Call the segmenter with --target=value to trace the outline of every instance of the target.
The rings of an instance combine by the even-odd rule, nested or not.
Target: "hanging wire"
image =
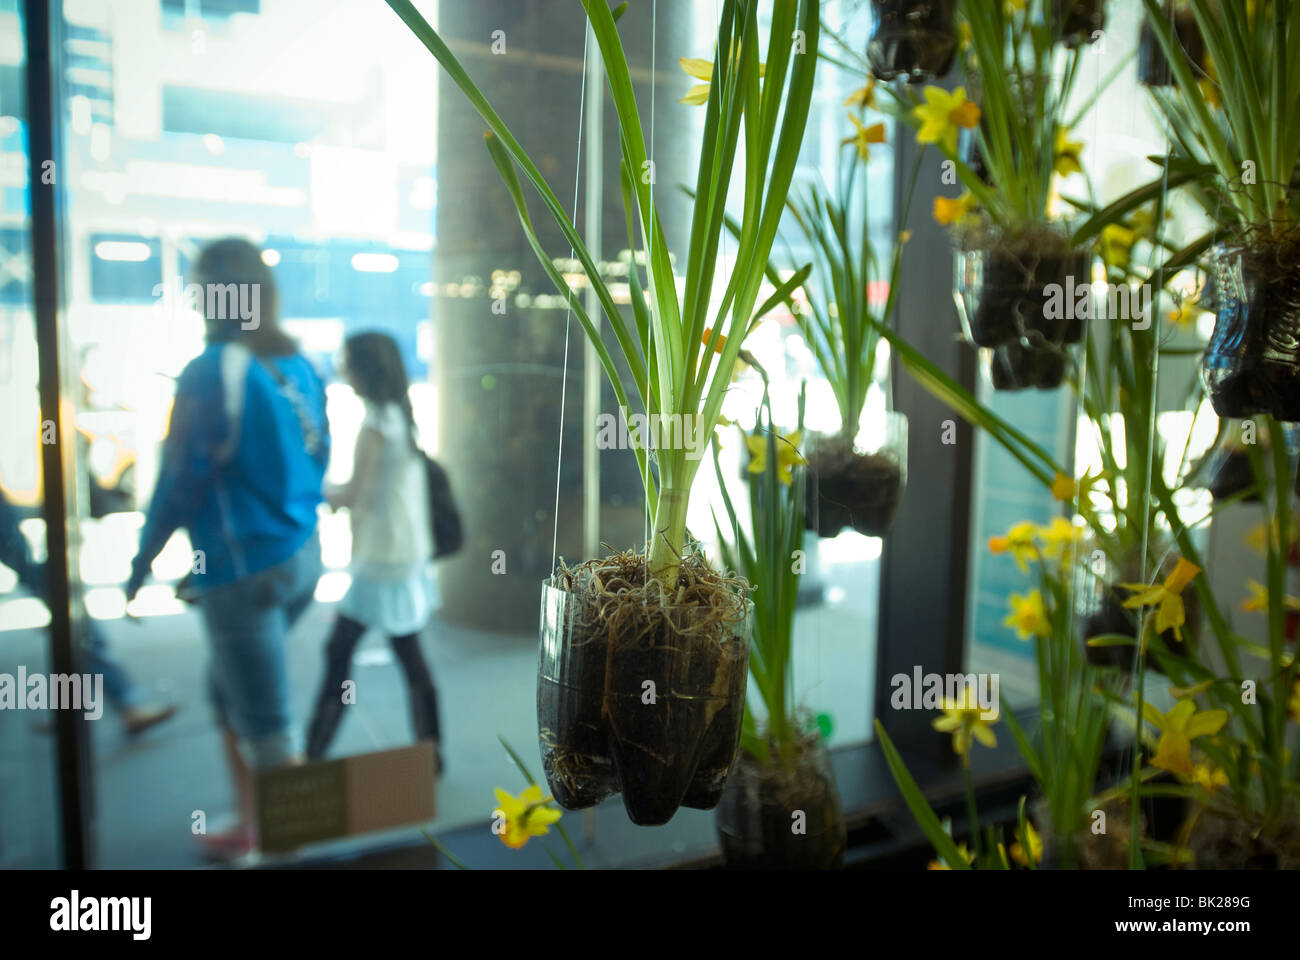
[[[646,381],[642,392],[645,399],[646,427],[642,440],[645,451],[644,462],[643,491],[645,499],[645,508],[643,512],[643,531],[646,548],[647,575],[651,545],[651,528],[652,520],[650,498],[650,415],[652,411],[648,408],[650,375],[650,346],[654,324],[647,322],[644,349]],[[650,246],[655,242],[655,180],[658,172],[655,163],[655,96],[657,84],[657,0],[652,1],[652,11],[650,83],[650,146],[649,150],[650,192],[649,205],[651,221],[648,230]],[[647,248],[645,256],[647,276],[647,290],[653,280],[651,265],[651,250]],[[632,262],[629,269],[637,269],[635,251],[632,251]],[[629,175],[636,176],[636,171],[629,171]]]
[[[571,319],[574,294],[573,287],[566,282],[567,289],[563,365],[561,389],[553,527],[552,561],[551,568],[553,574],[557,562],[558,524],[567,386]],[[592,31],[589,24],[585,26],[582,65],[581,86],[574,188],[571,222],[576,222],[581,166],[588,55],[588,48]],[[569,261],[573,260],[575,249],[571,243]]]
[[[1147,575],[1150,525],[1149,509],[1152,487],[1152,476],[1157,416],[1160,344],[1158,325],[1153,332],[1152,343],[1150,394],[1141,540],[1141,582],[1151,582],[1161,569],[1158,563]],[[1135,839],[1139,836],[1140,806],[1138,795],[1144,703],[1145,652],[1142,640],[1147,615],[1144,611],[1138,622],[1132,674],[1136,700],[1136,724],[1133,743],[1130,812],[1130,836]],[[1168,199],[1168,180],[1170,163],[1163,164],[1161,193],[1157,204],[1153,230],[1156,237],[1161,236]],[[1140,846],[1133,841],[1130,845],[1130,868],[1142,865]],[[1157,269],[1157,292],[1164,288],[1164,262]],[[1173,139],[1166,126],[1166,156],[1173,152]],[[1177,516],[1167,518],[1172,530],[1178,522]],[[1151,310],[1155,313],[1157,297],[1153,294]],[[1154,316],[1148,319],[1154,326],[1158,319]]]

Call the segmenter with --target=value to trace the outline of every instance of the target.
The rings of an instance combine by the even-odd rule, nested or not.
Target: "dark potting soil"
[[[873,75],[878,79],[890,80],[903,75],[910,83],[928,80],[947,74],[955,58],[958,42],[955,25],[956,0],[872,0],[874,29],[868,44],[867,54]]]
[[[748,643],[733,634],[720,644],[714,637],[693,638],[664,625],[639,643],[612,647],[604,704],[610,748],[629,818],[641,826],[666,824],[682,803],[708,810],[717,804],[733,763],[739,739],[747,670]],[[646,680],[655,682],[654,702],[647,703]]]
[[[1188,844],[1194,854],[1196,869],[1236,870],[1246,869],[1289,870],[1300,869],[1300,820],[1294,818],[1280,824],[1277,829],[1266,835],[1259,833],[1243,820],[1225,817],[1212,811],[1205,811],[1191,835]]]
[[[641,826],[666,823],[682,803],[708,810],[717,803],[734,762],[741,727],[748,660],[748,623],[703,616],[704,608],[655,606],[607,592],[597,595],[550,591],[562,598],[559,611],[543,610],[538,692],[538,716],[544,771],[553,796],[566,809],[583,809],[621,791],[629,817]],[[611,626],[608,612],[622,609],[625,602],[641,607]],[[707,570],[701,561],[691,575]]]
[[[970,339],[976,346],[993,347],[1011,343],[1028,336],[1039,342],[1056,345],[1077,342],[1082,338],[1085,318],[1074,314],[1074,306],[1065,295],[1072,277],[1076,284],[1086,283],[1090,273],[1091,253],[1085,250],[1060,249],[1064,238],[1041,232],[1015,242],[984,246],[975,243],[967,247],[963,256],[980,258],[979,279],[960,293],[966,303]],[[1060,287],[1056,301],[1062,305],[1061,316],[1047,317],[1048,292],[1052,285]]]
[[[1248,489],[1257,487],[1249,456],[1244,452],[1234,451],[1227,454],[1219,468],[1210,481],[1209,490],[1214,500],[1223,500]],[[1247,503],[1255,503],[1261,500],[1257,489],[1240,501]]]
[[[759,764],[743,752],[735,774],[729,783],[717,813],[717,827],[726,869],[762,870],[785,869],[822,870],[842,867],[847,838],[840,802],[833,780],[814,763],[803,763],[792,773]],[[803,832],[796,832],[796,816],[801,814]]]
[[[815,530],[821,537],[833,537],[847,526],[867,536],[885,536],[902,497],[902,472],[895,460],[884,454],[857,454],[847,444],[833,443],[811,448],[808,454],[805,517],[806,529]]]
[[[1066,357],[1063,349],[1055,346],[1033,347],[1019,341],[1014,340],[993,349],[990,365],[991,380],[995,390],[1012,391],[1034,388],[1044,390],[1059,388],[1065,380]]]

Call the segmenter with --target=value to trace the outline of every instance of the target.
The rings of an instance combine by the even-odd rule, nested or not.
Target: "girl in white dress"
[[[336,623],[325,650],[326,670],[308,732],[307,751],[310,760],[323,759],[344,713],[343,684],[350,676],[353,651],[369,628],[386,633],[405,675],[416,738],[433,740],[438,771],[442,772],[437,692],[419,644],[419,633],[426,626],[436,602],[430,573],[433,545],[425,459],[417,446],[405,368],[397,343],[386,333],[368,332],[349,337],[344,344],[341,372],[364,403],[365,416],[356,444],[352,477],[346,484],[326,492],[331,507],[349,509],[352,535],[351,586],[339,605]]]

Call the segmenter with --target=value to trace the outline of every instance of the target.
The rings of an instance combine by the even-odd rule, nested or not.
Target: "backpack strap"
[[[223,345],[219,358],[223,397],[223,406],[227,424],[226,441],[216,450],[216,460],[222,464],[232,459],[239,445],[248,373],[252,360],[252,353],[243,345],[231,342]]]

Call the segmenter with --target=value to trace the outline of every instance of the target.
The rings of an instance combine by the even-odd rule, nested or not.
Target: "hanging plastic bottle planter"
[[[805,444],[805,456],[808,461],[805,515],[807,528],[822,537],[833,537],[848,527],[866,536],[883,537],[888,531],[906,488],[908,420],[904,413],[886,410],[882,423],[871,424],[851,439],[841,434],[811,434]]]
[[[868,46],[867,55],[874,77],[888,81],[901,76],[909,82],[929,81],[947,74],[954,62],[958,44],[955,22],[956,0],[872,0],[873,29]]]
[[[1141,84],[1150,87],[1165,87],[1174,86],[1173,71],[1150,22],[1143,18],[1139,31],[1138,58],[1138,77]],[[1205,70],[1205,42],[1191,8],[1179,7],[1173,13],[1173,26],[1176,38],[1190,65],[1201,76]]]
[[[716,811],[717,831],[726,869],[770,869],[823,870],[841,867],[847,843],[847,832],[830,758],[824,739],[815,730],[800,739],[794,764],[789,767],[776,763],[765,766],[744,752]]]
[[[1060,345],[1048,344],[1036,346],[1022,340],[1015,340],[981,352],[992,386],[998,391],[1016,391],[1034,388],[1044,390],[1057,389],[1064,383],[1067,367],[1066,349]]]
[[[742,582],[718,575],[694,549],[686,528],[690,494],[701,460],[721,419],[721,406],[748,330],[800,283],[797,274],[760,303],[760,289],[791,180],[810,109],[820,32],[818,0],[774,0],[762,27],[757,4],[720,0],[712,63],[691,62],[690,74],[709,81],[686,93],[677,109],[703,111],[697,189],[683,278],[674,268],[656,195],[652,136],[648,138],[622,37],[649,31],[651,11],[622,4],[611,10],[603,0],[583,4],[620,130],[620,190],[626,216],[628,247],[635,253],[626,279],[628,299],[616,300],[594,254],[573,224],[577,205],[562,202],[537,165],[434,29],[408,0],[387,0],[489,127],[486,148],[519,216],[521,231],[592,347],[622,411],[643,410],[644,421],[629,438],[645,487],[650,525],[645,553],[626,552],[560,569],[542,588],[538,688],[539,732],[548,783],[562,806],[581,809],[619,791],[634,823],[664,824],[681,804],[706,809],[717,803],[734,761],[742,721],[751,614]],[[735,275],[703,251],[717,251],[731,211],[738,221],[763,227],[742,233],[733,249]],[[579,267],[562,274],[554,261],[563,248],[546,249],[533,216],[543,208]],[[571,285],[570,275],[581,272],[621,353],[618,359]],[[741,210],[728,211],[726,200],[731,191],[744,198]],[[715,315],[724,290],[728,309]]]
[[[1300,244],[1285,246],[1266,243],[1256,246],[1218,245],[1213,252],[1212,267],[1215,276],[1216,324],[1202,362],[1202,379],[1217,414],[1222,417],[1245,418],[1265,412],[1284,422],[1300,421]]]
[[[732,769],[741,731],[753,604],[695,555],[683,563],[678,594],[664,598],[652,577],[647,588],[643,555],[626,553],[563,570],[542,587],[537,707],[543,766],[552,795],[567,809],[583,809],[621,792],[629,818],[639,825],[663,825],[681,805],[707,810],[716,805]]]
[[[1054,9],[1055,18],[1053,22],[1059,31],[1060,38],[1067,46],[1072,48],[1082,44],[1090,44],[1099,39],[1105,24],[1105,0],[1055,0]]]
[[[1087,316],[1079,309],[1080,291],[1091,283],[1091,250],[1071,248],[1068,233],[1054,226],[1046,224],[1013,238],[994,230],[968,235],[956,255],[954,295],[965,338],[973,345],[981,347],[1009,346],[1020,342],[1030,345],[1063,345],[1081,341]],[[1009,354],[1018,368],[1023,358],[1013,351]]]

